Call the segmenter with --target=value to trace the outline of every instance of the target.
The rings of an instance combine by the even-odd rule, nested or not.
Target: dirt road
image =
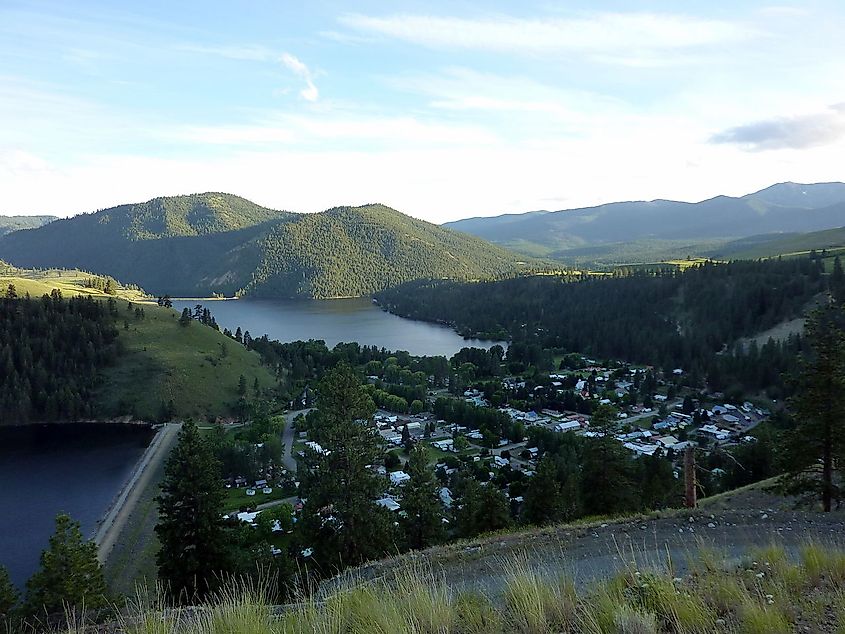
[[[829,513],[783,510],[775,506],[757,506],[753,508],[703,508],[691,512],[681,511],[666,517],[601,523],[581,527],[561,526],[536,531],[528,535],[507,535],[482,539],[375,563],[357,570],[363,579],[389,578],[404,566],[421,564],[443,578],[445,583],[455,591],[480,591],[492,597],[502,596],[516,561],[525,562],[527,569],[543,572],[552,577],[566,576],[582,589],[622,571],[634,561],[639,569],[671,570],[674,575],[681,576],[687,573],[703,547],[713,547],[729,561],[738,563],[753,550],[771,544],[780,544],[789,554],[796,555],[801,546],[811,540],[841,544],[845,538],[845,512]]]
[[[295,458],[292,454],[293,445],[296,433],[293,426],[293,422],[296,417],[301,414],[305,415],[312,410],[307,409],[291,411],[285,414],[285,419],[286,423],[282,438],[284,444],[283,461],[284,467],[293,473],[297,472],[297,463]]]
[[[98,548],[98,557],[101,562],[105,562],[119,536],[126,526],[127,520],[135,508],[140,498],[150,484],[153,474],[157,472],[157,467],[165,459],[174,443],[181,424],[172,423],[165,425],[160,429],[139,461],[132,475],[114,503],[99,525],[97,532],[94,538]]]

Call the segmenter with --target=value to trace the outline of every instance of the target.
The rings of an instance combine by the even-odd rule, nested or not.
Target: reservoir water
[[[135,464],[153,437],[151,430],[143,426],[102,424],[70,424],[66,425],[37,425],[21,427],[0,427],[0,564],[8,569],[13,583],[21,589],[30,575],[38,569],[40,556],[54,530],[55,515],[63,511],[81,523],[84,538],[93,537],[96,526],[129,477]]]
[[[384,311],[365,298],[326,300],[292,300],[248,299],[215,301],[179,300],[172,303],[180,313],[185,307],[192,309],[199,303],[210,310],[221,328],[227,328],[234,332],[237,327],[249,332],[255,339],[266,334],[269,338],[285,342],[322,338],[330,348],[340,342],[357,342],[362,345],[373,345],[391,350],[404,350],[413,355],[444,356],[450,357],[464,347],[488,348],[497,343],[506,347],[506,343],[463,338],[450,328],[429,323],[405,319]]]

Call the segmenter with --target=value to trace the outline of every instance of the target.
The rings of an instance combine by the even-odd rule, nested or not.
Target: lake
[[[402,318],[384,311],[365,298],[326,300],[290,300],[250,299],[209,301],[197,300],[177,300],[172,304],[180,312],[186,307],[193,309],[198,302],[210,310],[221,328],[227,328],[234,332],[238,326],[255,338],[266,335],[270,338],[284,342],[322,338],[330,348],[340,342],[357,342],[363,345],[373,345],[391,350],[404,350],[415,356],[442,356],[450,357],[464,347],[479,347],[488,349],[497,342],[505,348],[507,343],[464,338],[448,327]]]
[[[152,438],[152,430],[142,426],[102,424],[69,424],[65,425],[37,425],[21,427],[0,427],[0,549],[0,564],[8,569],[13,583],[21,589],[30,575],[38,569],[40,552],[47,547],[55,526],[54,520],[57,513],[64,512],[81,523],[85,538],[93,537],[97,523],[109,508]]]

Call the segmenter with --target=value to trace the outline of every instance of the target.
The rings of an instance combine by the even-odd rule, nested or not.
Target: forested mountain
[[[782,183],[742,197],[720,196],[696,203],[662,200],[612,203],[593,207],[549,212],[545,211],[506,215],[490,218],[474,218],[447,223],[447,226],[530,254],[566,258],[570,250],[650,240],[679,241],[695,244],[715,240],[727,240],[762,234],[784,232],[808,232],[841,226],[845,217],[845,183],[800,184]]]
[[[411,218],[383,205],[369,205],[361,207],[338,207],[319,214],[304,214],[294,222],[280,224],[259,241],[261,261],[246,289],[251,294],[270,296],[304,295],[314,297],[359,296],[414,279],[452,278],[465,280],[495,277],[515,272],[525,268],[517,255],[476,238],[441,228],[433,224]]]
[[[447,281],[415,282],[376,294],[381,305],[402,316],[454,325],[461,334],[513,340],[507,355],[533,363],[531,356],[551,349],[650,364],[670,370],[679,367],[722,388],[717,374],[736,371],[741,374],[740,364],[767,376],[742,376],[751,388],[776,384],[784,363],[793,357],[798,341],[772,344],[759,353],[770,355],[768,364],[742,358],[747,351],[733,348],[737,340],[803,314],[808,304],[828,289],[842,295],[841,276],[824,276],[820,259],[798,258],[789,260],[743,261],[717,265],[709,263],[682,271],[668,270],[612,277],[584,277],[534,276],[486,283],[462,284]]]
[[[315,215],[273,211],[228,194],[200,194],[170,198],[159,198],[139,205],[127,205],[57,221],[37,230],[19,232],[0,238],[0,257],[18,266],[79,268],[101,272],[141,286],[153,293],[188,296],[244,293],[263,296],[310,297],[360,296],[406,281],[423,278],[479,279],[506,275],[527,268],[518,255],[475,238],[414,219],[382,205],[336,208]]]
[[[4,235],[8,233],[22,229],[36,228],[56,220],[56,216],[42,215],[36,216],[0,216],[0,236]]]

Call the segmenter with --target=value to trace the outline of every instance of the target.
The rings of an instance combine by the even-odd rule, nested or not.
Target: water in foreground
[[[501,342],[465,339],[449,328],[433,324],[405,319],[384,311],[365,298],[326,300],[291,300],[245,299],[234,301],[220,301],[186,300],[174,301],[174,308],[181,312],[186,307],[193,309],[198,302],[210,309],[221,328],[248,330],[253,337],[266,336],[284,342],[322,338],[330,348],[340,342],[357,342],[363,345],[373,345],[391,350],[404,350],[416,356],[431,356],[442,355],[450,357],[464,347],[477,347],[488,348],[497,343],[506,346]]]
[[[20,587],[38,567],[40,553],[47,545],[54,528],[55,514],[65,511],[81,523],[84,537],[92,537],[97,523],[104,514],[131,473],[135,464],[152,438],[152,431],[142,426],[99,424],[73,424],[69,425],[37,425],[22,427],[0,428],[0,564],[8,568],[13,583]]]

